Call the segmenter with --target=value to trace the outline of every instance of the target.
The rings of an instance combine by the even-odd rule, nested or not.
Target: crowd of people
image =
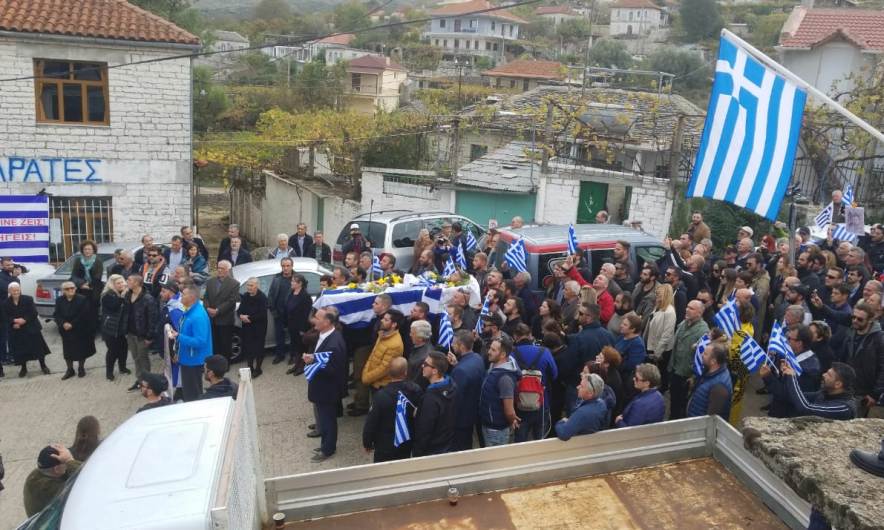
[[[881,416],[884,391],[884,286],[884,226],[877,224],[855,244],[830,237],[814,242],[806,229],[794,236],[756,233],[750,226],[739,227],[719,254],[713,246],[711,230],[697,211],[685,233],[663,241],[664,253],[656,262],[636,262],[628,241],[617,241],[610,263],[590,264],[582,250],[554,261],[541,293],[532,289],[531,273],[512,270],[505,257],[507,247],[493,228],[454,272],[475,277],[484,305],[471,305],[468,290],[459,289],[446,299],[444,319],[420,301],[403,313],[386,293],[374,296],[371,321],[345,326],[335,305],[314,309],[306,278],[293,270],[293,257],[307,256],[330,262],[331,251],[319,231],[310,236],[302,222],[291,237],[281,233],[267,258],[280,260],[281,268],[264,294],[256,278],[248,279],[243,295],[230,269],[253,258],[234,224],[220,246],[214,274],[209,274],[207,246],[185,226],[165,249],[146,235],[139,253],[120,252],[105,281],[94,243],[86,241],[56,303],[55,321],[61,334],[67,369],[62,379],[85,375],[82,363],[96,351],[94,337],[98,331],[106,344],[106,377],[129,373],[125,361],[131,352],[136,372],[132,391],[140,389],[148,403],[142,409],[218,395],[235,395],[235,385],[224,377],[230,362],[246,361],[254,378],[262,374],[265,334],[272,318],[276,342],[272,364],[289,361],[288,374],[307,377],[307,396],[315,417],[305,435],[321,439],[312,460],[320,463],[336,454],[338,417],[364,417],[363,444],[377,462],[555,437],[563,440],[604,430],[714,413],[737,426],[747,391],[769,395],[767,413],[777,418],[816,413],[839,418]],[[344,260],[318,281],[322,290],[408,272],[442,274],[454,249],[467,248],[468,235],[458,223],[446,223],[436,235],[423,230],[415,239],[413,266],[400,271],[393,254],[375,254],[355,222],[343,247]],[[33,304],[13,280],[4,282],[2,307],[10,348],[24,375],[29,360],[42,361],[47,350]],[[774,329],[782,329],[801,370],[773,357],[760,371],[760,383],[753,387],[739,348],[747,336],[766,346]],[[150,370],[150,352],[171,351],[173,388]],[[715,317],[726,304],[735,308],[739,329],[725,334]],[[235,317],[240,320],[241,357],[230,359]],[[12,261],[4,258],[2,274],[11,275]],[[520,228],[523,220],[514,217],[511,227]]]

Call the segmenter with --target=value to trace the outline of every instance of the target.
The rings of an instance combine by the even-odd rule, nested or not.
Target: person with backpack
[[[515,361],[511,356],[513,349],[513,343],[508,337],[502,336],[491,342],[488,351],[490,366],[487,372],[480,391],[479,408],[480,420],[486,447],[510,444],[513,432],[518,429],[521,419],[517,416],[515,408],[516,387],[521,375],[519,368]]]
[[[548,349],[534,344],[530,328],[525,324],[521,324],[514,329],[515,346],[513,356],[521,371],[521,377],[516,388],[516,411],[522,421],[515,434],[515,443],[545,438],[550,425],[550,394],[549,389],[558,376],[558,370],[554,359]]]

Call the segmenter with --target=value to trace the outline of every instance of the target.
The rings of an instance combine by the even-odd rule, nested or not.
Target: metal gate
[[[62,262],[79,249],[80,242],[90,239],[97,243],[110,242],[113,238],[113,226],[112,199],[108,197],[50,197],[50,262]]]

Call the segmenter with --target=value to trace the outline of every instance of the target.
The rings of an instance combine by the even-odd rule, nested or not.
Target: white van
[[[235,453],[243,454],[236,441],[237,423],[243,415],[236,413],[236,402],[230,398],[217,398],[188,403],[171,405],[138,413],[114,430],[99,446],[86,463],[69,481],[62,492],[43,510],[21,525],[18,530],[112,530],[132,529],[147,530],[206,530],[216,528],[260,529],[257,505],[264,503],[260,472],[249,468],[245,474],[257,482],[245,481],[253,486],[260,485],[262,500],[258,500],[258,487],[251,487],[255,494],[251,498],[238,488],[237,513],[226,513],[231,481],[242,466],[234,458]]]

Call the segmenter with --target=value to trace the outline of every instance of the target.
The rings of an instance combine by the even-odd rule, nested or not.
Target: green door
[[[512,218],[517,215],[522,217],[527,224],[534,221],[536,199],[534,195],[522,194],[506,194],[470,191],[458,191],[456,199],[456,213],[467,217],[481,225],[487,226],[490,219],[495,219],[501,227],[509,225]]]
[[[577,213],[577,223],[595,223],[595,216],[601,210],[605,209],[607,199],[608,185],[603,183],[582,181],[580,187],[579,201]]]

